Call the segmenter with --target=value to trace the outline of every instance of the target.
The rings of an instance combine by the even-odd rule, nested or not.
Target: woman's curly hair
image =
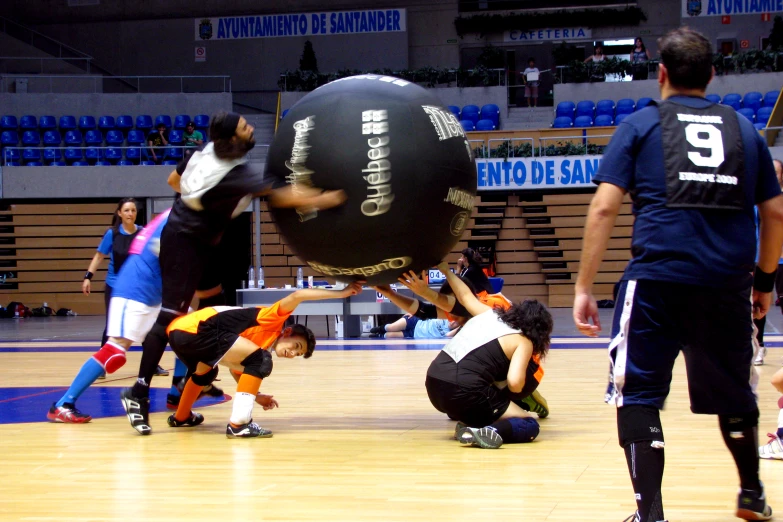
[[[533,353],[543,358],[549,350],[550,338],[553,328],[553,318],[547,308],[537,300],[526,300],[521,302],[515,302],[507,311],[495,307],[495,312],[502,321],[510,327],[521,331],[522,335],[529,339],[533,345]]]

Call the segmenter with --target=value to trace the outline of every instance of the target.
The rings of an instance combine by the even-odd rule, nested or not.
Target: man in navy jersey
[[[658,79],[662,100],[629,116],[618,126],[593,181],[599,185],[588,212],[573,312],[576,327],[585,335],[596,336],[601,328],[592,285],[625,194],[630,192],[635,218],[631,260],[615,290],[617,303],[609,349],[612,362],[619,440],[624,449],[636,496],[637,511],[628,521],[648,522],[664,520],[661,486],[664,464],[664,436],[659,413],[669,392],[674,362],[680,350],[685,354],[692,412],[717,415],[722,436],[736,463],[741,483],[736,515],[747,520],[769,520],[772,516],[759,477],[757,442],[758,407],[750,385],[752,358],[752,316],[761,317],[769,310],[775,271],[783,242],[783,200],[767,146],[748,120],[737,116],[733,109],[704,100],[706,88],[713,76],[711,43],[700,34],[685,27],[670,32],[658,42],[662,60]],[[757,248],[753,207],[757,206],[761,222],[758,264],[753,266]]]

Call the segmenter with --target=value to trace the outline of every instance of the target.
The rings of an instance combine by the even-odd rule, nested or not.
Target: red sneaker
[[[84,414],[77,410],[73,404],[66,403],[59,407],[54,403],[49,410],[46,417],[52,422],[71,423],[78,424],[91,422],[92,416]]]

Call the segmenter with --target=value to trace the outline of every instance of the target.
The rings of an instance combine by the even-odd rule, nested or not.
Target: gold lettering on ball
[[[407,267],[412,263],[412,258],[406,256],[386,259],[377,264],[361,267],[350,268],[327,265],[313,261],[308,262],[308,265],[315,270],[327,276],[355,276],[370,277],[387,270],[395,270]]]

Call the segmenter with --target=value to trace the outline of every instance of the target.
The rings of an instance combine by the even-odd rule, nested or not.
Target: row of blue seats
[[[449,105],[448,108],[460,121],[471,121],[478,130],[493,130],[491,129],[478,129],[478,124],[480,120],[488,120],[492,122],[495,129],[499,127],[499,118],[500,108],[495,104],[485,104],[480,108],[476,105],[466,105],[461,109],[457,106]]]
[[[555,118],[567,117],[573,120],[580,117],[589,117],[592,119],[601,116],[609,116],[613,119],[622,114],[630,114],[647,106],[653,101],[652,98],[641,98],[636,102],[631,99],[620,99],[616,103],[612,100],[600,100],[597,104],[589,100],[585,100],[581,101],[576,104],[570,101],[560,102],[555,109]]]
[[[569,128],[574,127],[581,128],[619,125],[629,114],[619,114],[613,121],[610,115],[599,115],[594,120],[588,116],[579,116],[573,120],[568,117],[556,117],[553,123],[553,128]],[[762,113],[762,118],[756,121],[751,109],[741,109],[737,112],[744,115],[753,123],[755,128],[760,130],[766,127],[772,109],[762,107],[759,112]],[[743,113],[743,111],[749,111],[750,115]],[[763,109],[769,109],[768,112]]]
[[[472,120],[460,120],[460,124],[466,132],[473,131],[487,131],[496,130],[496,127],[493,121],[489,119],[481,119],[474,123]]]
[[[104,142],[110,146],[121,146],[126,142],[126,138],[121,131],[113,130],[107,132],[105,138],[100,131],[94,130],[87,131],[84,135],[78,130],[67,131],[63,137],[56,131],[45,131],[43,136],[37,131],[23,131],[21,142],[23,146],[39,146],[43,141],[43,145],[58,146],[63,140],[66,145],[77,146],[84,144],[91,146],[101,146]],[[8,130],[0,132],[0,146],[5,147],[18,145],[20,141],[17,131]],[[146,134],[139,130],[130,130],[127,136],[127,145],[141,145],[146,143]],[[170,130],[168,140],[171,145],[184,145],[184,133],[180,130]]]
[[[43,116],[39,119],[31,115],[22,116],[19,120],[13,115],[0,116],[0,131],[7,130],[39,130],[43,132],[58,129],[62,132],[78,129],[83,132],[96,129],[106,132],[113,130],[127,132],[134,128],[134,118],[129,115],[122,115],[116,118],[112,116],[102,116],[97,120],[92,116],[81,116],[77,121],[75,116],[69,115],[61,116],[58,121],[55,116]],[[207,129],[209,125],[209,115],[196,115],[192,120],[189,115],[178,115],[173,119],[167,115],[158,115],[153,122],[151,115],[138,115],[135,119],[135,128],[142,131],[148,131],[162,123],[169,129],[183,130],[189,121],[193,121],[197,129]]]
[[[124,159],[136,162],[153,159],[147,148],[135,147],[126,148],[112,147],[101,148],[97,147],[48,147],[44,148],[32,147],[27,148],[7,147],[2,152],[3,164],[12,165],[16,162],[37,162],[42,161],[47,162],[65,160],[69,162],[86,160],[93,161],[104,160],[114,162],[121,160],[124,152]],[[162,159],[177,162],[182,160],[185,147],[177,146],[167,146]]]
[[[62,166],[110,166],[114,165],[121,166],[153,166],[157,164],[152,161],[148,161],[134,162],[125,158],[114,163],[103,160],[99,160],[93,163],[85,161],[75,161],[70,164],[64,161],[54,161],[47,163],[39,161],[31,161],[23,163],[18,161],[11,161],[7,162],[6,166],[53,166],[57,167]],[[178,164],[178,162],[173,160],[166,160],[161,163],[161,165],[170,165],[174,166]]]
[[[747,93],[743,96],[737,93],[730,93],[725,95],[722,99],[719,95],[713,94],[709,94],[705,97],[714,103],[719,103],[731,106],[737,110],[741,108],[748,108],[757,112],[760,108],[765,107],[774,108],[781,91],[770,91],[763,95],[755,90]]]

